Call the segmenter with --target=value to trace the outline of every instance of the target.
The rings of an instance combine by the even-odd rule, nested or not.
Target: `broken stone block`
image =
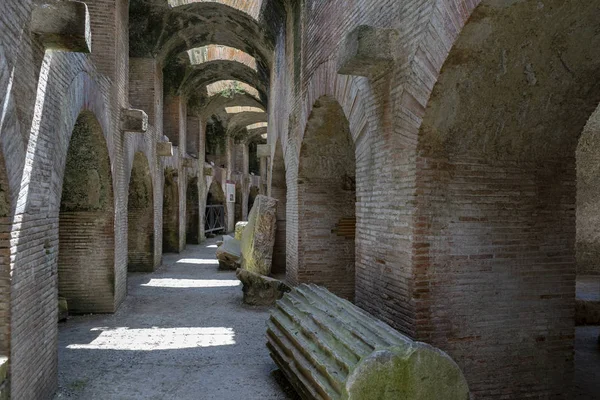
[[[63,1],[61,2],[43,3],[33,7],[31,19],[31,30],[42,42],[46,49],[72,52],[91,53],[91,33],[89,12],[87,6],[84,2],[76,1]]]
[[[219,263],[219,270],[235,270],[240,267],[241,256],[240,241],[235,239],[231,236],[225,235],[223,238],[223,244],[218,247],[216,253],[216,257]]]
[[[133,109],[122,109],[121,113],[120,124],[120,130],[128,132],[145,133],[148,128],[148,118],[147,114],[143,110]]]
[[[157,141],[156,146],[157,155],[161,157],[169,157],[173,156],[174,152],[173,151],[173,146],[171,142],[158,142]]]
[[[273,249],[275,241],[277,200],[273,198],[262,195],[258,195],[255,200],[254,204],[248,218],[248,222],[243,232],[241,243],[242,262],[241,265],[243,269],[265,276],[269,276],[271,272]]]
[[[58,321],[61,322],[66,321],[68,317],[68,306],[67,299],[63,297],[59,297],[58,300]]]
[[[248,223],[247,221],[240,221],[242,222],[238,222],[235,226],[235,239],[240,240],[241,242],[243,232]]]
[[[389,69],[395,59],[395,55],[399,34],[396,30],[380,28],[365,25],[361,25],[348,34],[343,45],[338,62],[338,74],[370,77]]]
[[[282,298],[285,293],[289,292],[292,289],[282,281],[269,277],[260,275],[243,269],[237,269],[236,274],[237,278],[243,283],[243,299],[244,303],[249,305],[266,306],[275,304],[276,301]]]
[[[316,285],[299,285],[280,299],[268,322],[267,342],[272,358],[288,379],[302,399],[318,399],[439,400],[469,400],[469,390],[466,380],[457,364],[444,352],[425,343],[413,341],[351,303]]]

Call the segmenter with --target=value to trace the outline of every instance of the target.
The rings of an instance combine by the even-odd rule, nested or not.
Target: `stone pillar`
[[[206,139],[205,135],[206,121],[202,118],[199,119],[198,148],[199,183],[200,210],[199,215],[200,215],[199,228],[200,226],[199,239],[200,243],[202,243],[206,240],[205,225],[206,201],[208,191],[208,187],[206,183],[205,168],[206,170],[205,161],[205,149]]]
[[[226,143],[226,156],[227,160],[226,171],[226,183],[232,182],[232,176],[235,163],[234,156],[235,151],[234,146],[234,140],[228,136]],[[227,232],[233,232],[235,227],[235,202],[229,202],[229,199],[227,197],[227,191],[226,186],[223,187],[226,197],[227,223],[226,222]]]
[[[242,191],[243,189],[242,197],[242,220],[247,221],[248,219],[248,204],[250,187],[249,166],[249,147],[248,143],[244,143],[242,150],[243,155],[242,158]]]

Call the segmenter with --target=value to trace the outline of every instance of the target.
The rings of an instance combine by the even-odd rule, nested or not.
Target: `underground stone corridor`
[[[67,322],[59,323],[59,388],[55,399],[107,400],[112,399],[216,399],[222,400],[255,399],[289,399],[270,373],[275,367],[265,346],[265,334],[268,309],[243,305],[241,287],[233,272],[218,272],[215,256],[216,240],[212,239],[201,245],[190,246],[180,254],[166,254],[162,266],[154,274],[130,273],[128,279],[128,298],[114,315],[89,315],[70,317]]]

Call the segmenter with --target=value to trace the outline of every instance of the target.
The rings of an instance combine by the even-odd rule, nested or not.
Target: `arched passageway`
[[[177,171],[172,169],[167,169],[165,172],[163,203],[163,253],[177,253],[180,251],[179,228],[179,192],[177,180]]]
[[[300,153],[298,180],[298,228],[299,234],[298,254],[299,258],[298,281],[315,283],[326,287],[339,296],[353,300],[355,287],[355,227],[356,223],[355,152],[348,122],[341,107],[336,100],[325,96],[316,101],[308,121]]]
[[[114,312],[114,244],[114,203],[110,159],[101,126],[92,113],[87,111],[80,114],[73,129],[67,154],[63,182],[59,221],[58,290],[60,296],[67,299],[69,312],[74,314]]]
[[[129,184],[128,203],[128,272],[150,272],[154,270],[154,207],[152,178],[147,158],[143,153],[137,152],[134,156],[133,165]]]
[[[578,2],[572,1],[522,2],[485,0],[475,9],[451,48],[429,99],[419,133],[416,220],[419,225],[413,240],[414,318],[418,338],[446,350],[464,370],[474,396],[484,398],[572,398],[574,366],[573,351],[575,298],[576,145],[586,122],[600,100],[600,55],[596,50],[600,42],[600,33],[597,29],[600,1]],[[490,375],[490,366],[507,373]]]
[[[286,223],[287,217],[287,189],[285,164],[281,142],[278,141],[276,145],[275,154],[273,159],[271,187],[271,197],[278,199],[277,212],[277,220],[276,235],[273,254],[273,262],[272,269],[275,274],[285,274],[286,270],[286,249],[287,243],[286,239],[287,235],[286,233],[287,229]]]
[[[187,222],[186,235],[186,243],[191,244],[198,244],[200,232],[199,233],[200,213],[200,203],[198,182],[198,178],[194,177],[189,180],[186,195],[187,202],[186,209],[186,218]]]
[[[226,231],[227,211],[225,195],[219,183],[215,181],[213,181],[210,186],[207,196],[205,222],[205,232],[208,234],[225,233]]]

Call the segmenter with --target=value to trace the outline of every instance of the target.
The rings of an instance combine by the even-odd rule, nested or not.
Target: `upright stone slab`
[[[277,200],[273,198],[262,195],[258,195],[255,200],[253,207],[248,218],[248,223],[242,235],[241,245],[242,259],[241,268],[262,275],[268,276],[271,272],[273,248],[275,240]]]
[[[345,300],[316,285],[299,285],[279,301],[268,322],[267,345],[274,360],[302,398],[306,400],[320,399],[327,400],[339,399],[356,400],[469,400],[468,385],[458,365],[444,352],[427,344],[414,341]]]

